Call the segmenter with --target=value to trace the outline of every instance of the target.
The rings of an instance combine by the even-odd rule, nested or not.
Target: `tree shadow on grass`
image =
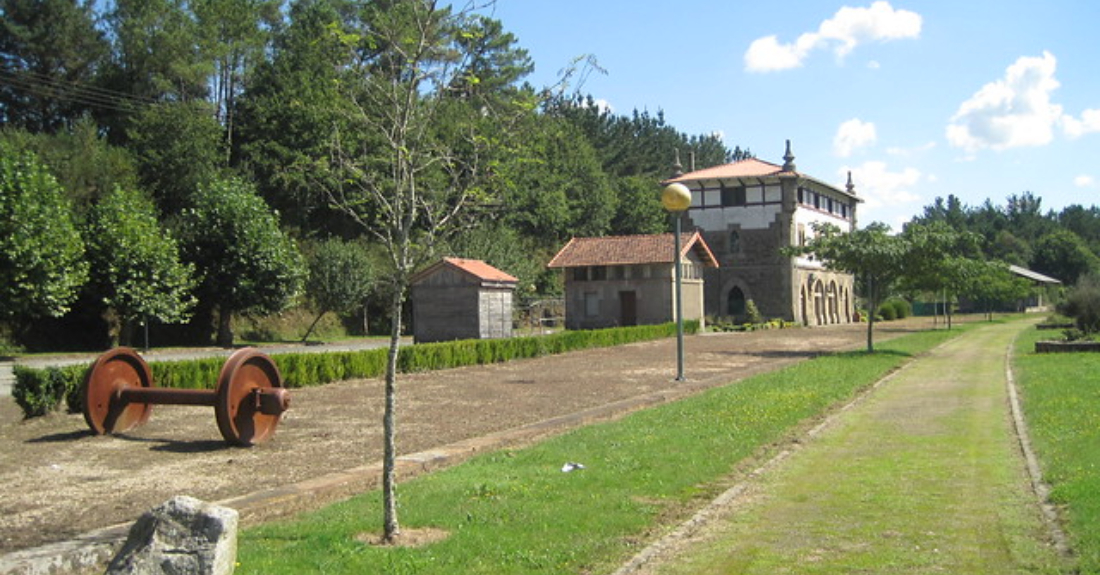
[[[836,352],[828,355],[844,358],[850,358],[854,359],[872,356],[888,356],[900,358],[911,358],[915,356],[911,353],[897,350],[885,349],[877,349],[873,352],[869,352],[865,349],[842,352]]]

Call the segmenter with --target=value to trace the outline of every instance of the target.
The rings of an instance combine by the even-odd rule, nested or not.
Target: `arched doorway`
[[[824,325],[826,322],[826,303],[824,285],[822,281],[816,281],[813,287],[814,307],[815,325]]]
[[[746,313],[746,298],[743,291],[740,287],[734,286],[729,292],[727,302],[727,314],[732,317],[743,317]]]

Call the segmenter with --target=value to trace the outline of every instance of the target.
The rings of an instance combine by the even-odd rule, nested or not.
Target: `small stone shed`
[[[411,277],[411,290],[414,340],[418,343],[470,339],[508,338],[512,336],[513,318],[513,297],[518,279],[480,260],[445,258]]]
[[[565,273],[565,325],[567,329],[597,329],[610,327],[665,323],[675,320],[675,301],[674,234],[660,234],[591,238],[574,238],[549,262],[548,267],[563,269]],[[717,268],[718,262],[700,233],[681,234],[680,263],[682,267],[683,309],[684,319],[704,321],[704,268]]]

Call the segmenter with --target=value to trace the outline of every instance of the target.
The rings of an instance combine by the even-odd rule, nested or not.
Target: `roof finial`
[[[846,189],[849,194],[855,195],[855,187],[852,180],[852,172],[849,170],[847,173],[847,180]]]
[[[681,163],[679,148],[675,148],[675,160],[673,166],[673,172],[672,177],[675,178],[679,177],[683,175],[683,167]]]
[[[796,170],[795,165],[793,161],[795,158],[791,151],[791,146],[789,138],[786,142],[786,150],[785,154],[783,158],[785,162],[782,167],[783,171],[788,171],[792,172]]]

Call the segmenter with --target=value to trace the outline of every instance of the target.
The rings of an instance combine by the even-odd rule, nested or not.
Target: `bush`
[[[411,373],[509,361],[599,347],[606,347],[675,336],[675,323],[657,325],[563,332],[546,336],[488,340],[467,340],[405,346],[399,350],[398,372]],[[384,376],[388,351],[387,347],[353,352],[293,353],[272,355],[287,388],[322,385],[340,380],[374,378]],[[13,395],[27,417],[43,415],[60,407],[63,401],[71,412],[81,411],[80,391],[89,364],[58,368],[36,369],[16,365],[16,383]],[[150,366],[155,384],[159,387],[213,389],[225,360],[221,357],[195,360],[152,362]],[[699,331],[699,321],[685,321],[685,333],[693,334]]]
[[[895,307],[890,302],[886,302],[879,306],[877,316],[883,321],[892,321],[897,319]]]
[[[1067,295],[1065,301],[1058,305],[1058,312],[1072,318],[1077,328],[1086,335],[1100,332],[1100,279],[1093,276],[1087,276],[1078,281],[1077,285],[1072,288]]]
[[[891,306],[894,310],[895,319],[904,319],[910,317],[912,314],[912,305],[906,300],[898,298],[887,301],[886,305]]]
[[[70,411],[79,411],[81,407],[80,391],[88,366],[81,365],[35,369],[17,365],[14,368],[15,382],[12,392],[13,397],[27,418],[44,415],[59,408],[63,402]]]
[[[760,324],[764,322],[763,317],[755,303],[752,299],[748,299],[745,307],[747,323],[752,324]]]

